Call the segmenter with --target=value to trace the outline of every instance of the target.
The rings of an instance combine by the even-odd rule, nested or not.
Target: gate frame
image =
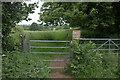
[[[120,45],[119,47],[120,44],[117,44],[113,41],[120,41],[120,39],[116,39],[102,38],[80,38],[80,40],[94,41],[96,40],[99,41],[106,41],[102,44],[97,44],[95,45],[100,45],[98,48],[93,50],[93,52],[99,50],[104,50],[102,51],[108,50],[108,54],[110,54],[110,51],[113,50],[120,50]],[[107,49],[100,49],[100,48],[105,45],[109,45],[109,48]],[[110,45],[114,45],[119,49],[111,49]],[[120,53],[111,53],[114,54],[120,54]],[[81,44],[79,45],[83,45],[85,44]],[[107,44],[108,43],[110,44]],[[112,43],[114,44],[111,44]]]
[[[70,45],[71,41],[62,41],[48,40],[29,40],[29,52],[32,53],[46,54],[65,54],[66,55],[64,60],[39,60],[42,61],[50,61],[48,62],[55,61],[65,61],[66,63],[67,55],[67,54],[71,54],[70,48],[72,47],[69,47],[71,46],[67,47],[67,43],[69,43]],[[66,47],[43,47],[35,46],[31,46],[31,42],[40,42],[38,43],[43,42],[53,42],[66,43]],[[69,48],[69,52],[32,52],[31,49],[33,48],[57,48],[57,49],[61,48],[65,48],[65,49]],[[47,68],[57,69],[66,68],[64,67],[49,67]]]
[[[105,51],[108,50],[108,54],[110,54],[110,51],[113,50],[118,50],[119,52],[120,48],[120,45],[119,47],[120,44],[116,44],[114,41],[120,41],[120,39],[116,39],[102,38],[80,38],[80,40],[84,40],[85,42],[85,40],[90,41],[96,41],[94,40],[101,41],[106,41],[102,44],[97,44],[95,45],[100,45],[98,48],[93,50],[94,51],[101,50]],[[29,40],[29,51],[31,53],[43,53],[54,54],[58,53],[59,54],[67,54],[67,52],[31,52],[31,48],[69,48],[70,57],[69,55],[70,59],[71,62],[72,58],[72,54],[74,54],[71,50],[72,47],[71,46],[67,47],[42,47],[31,46],[31,43],[30,42],[66,42],[66,46],[67,46],[67,43],[69,43],[69,44],[73,42],[71,41],[60,41],[46,40]],[[103,46],[105,45],[108,45],[110,47],[107,49],[99,49]],[[60,69],[65,67],[49,67],[47,68],[53,68],[51,69],[55,68],[53,69]],[[66,61],[64,60],[40,60],[43,61]],[[115,45],[118,49],[111,49],[111,45]],[[114,54],[120,54],[120,53],[111,53]],[[81,45],[86,45],[84,44],[78,44]],[[65,60],[67,58],[66,56]],[[108,43],[110,44],[107,44]]]

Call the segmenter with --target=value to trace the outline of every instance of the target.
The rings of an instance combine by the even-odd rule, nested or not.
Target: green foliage
[[[27,5],[26,3],[16,2],[3,2],[2,9],[2,33],[3,37],[2,40],[3,38],[2,42],[3,48],[1,49],[6,50],[10,50],[14,48],[10,46],[17,44],[13,42],[9,34],[10,34],[12,30],[16,25],[18,23],[22,20],[27,20],[27,21],[31,19],[29,18],[28,17],[29,12],[30,13],[34,13],[34,11],[33,11],[37,5],[36,3]],[[9,40],[10,38],[10,42]]]
[[[54,29],[56,30],[63,29],[63,27],[62,26],[58,26]]]
[[[70,26],[64,25],[64,27],[63,25],[64,29],[70,29]]]
[[[27,41],[31,39],[34,40],[67,40],[67,31],[68,33],[68,40],[71,40],[72,39],[72,35],[71,30],[58,30],[54,31],[24,31],[24,34],[26,34],[26,37]],[[62,35],[62,36],[61,37],[61,35]]]
[[[72,61],[70,65],[66,70],[66,72],[72,73],[69,75],[71,75],[76,78],[112,78],[119,77],[116,75],[118,71],[118,63],[117,59],[118,57],[113,54],[107,54],[98,52],[100,51],[93,52],[93,50],[91,50],[96,48],[95,44],[91,42],[87,43],[84,45],[78,45],[78,42],[77,41],[73,41],[72,45],[73,49],[73,50],[75,57]]]
[[[7,51],[18,50],[18,44],[15,42],[14,41],[13,37],[9,36],[6,37],[2,39],[2,44],[3,44],[5,45],[2,45],[2,49],[5,51]]]
[[[50,71],[44,63],[39,61],[39,57],[36,56],[28,53],[23,53],[16,51],[12,52],[4,52],[4,53],[6,56],[1,59],[3,59],[2,64],[3,68],[2,66],[2,72],[3,74],[2,78],[47,78],[49,77],[49,73]]]
[[[81,38],[100,38],[107,37],[108,38],[107,34],[102,34],[104,33],[94,31],[86,30],[81,30]]]
[[[39,30],[38,25],[37,23],[33,22],[30,27],[31,32],[32,31]]]
[[[1,28],[0,29],[0,55],[2,51],[2,39]]]
[[[16,27],[12,29],[12,33],[8,36],[3,38],[2,40],[4,41],[1,43],[5,45],[2,45],[4,51],[10,51],[17,50],[20,49],[18,50],[22,49],[22,45],[24,44],[21,44],[22,40],[22,38],[20,38],[20,35],[24,35],[24,31],[23,27],[19,26],[16,26]]]
[[[81,27],[82,29],[94,31],[99,32],[101,32],[101,34],[107,34],[108,37],[110,34],[114,34],[115,33],[120,34],[120,23],[119,25],[120,19],[119,20],[120,16],[120,10],[117,10],[120,8],[120,4],[119,2],[117,3],[99,3],[101,2],[93,3],[79,3],[81,2],[73,3],[66,3],[58,2],[54,3],[50,2],[48,3],[44,3],[41,8],[40,17],[40,21],[44,23],[45,23],[45,25],[63,25],[67,23],[72,27]],[[101,36],[104,37],[104,36],[105,35]]]
[[[16,26],[16,24],[20,22],[22,20],[27,20],[27,21],[31,19],[28,18],[28,14],[30,13],[34,13],[34,11],[32,11],[36,8],[34,7],[37,7],[36,3],[27,5],[26,3],[15,2],[11,3],[13,2],[3,2],[2,9],[2,21],[3,19],[2,24],[2,34],[5,36],[9,35],[9,33],[10,33],[12,28]]]
[[[21,25],[19,26],[23,26],[24,30],[30,30],[30,25]]]

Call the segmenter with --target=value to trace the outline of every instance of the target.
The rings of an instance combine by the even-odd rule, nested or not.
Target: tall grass
[[[55,31],[24,31],[24,34],[26,34],[26,38],[27,42],[29,40],[71,40],[72,39],[72,35],[71,30],[57,30]],[[67,34],[68,32],[68,36],[67,38]]]

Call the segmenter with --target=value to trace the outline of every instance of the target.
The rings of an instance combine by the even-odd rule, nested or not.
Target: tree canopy
[[[79,27],[83,29],[95,30],[98,31],[108,33],[119,33],[120,29],[120,23],[119,25],[120,19],[120,10],[118,10],[120,7],[120,3],[116,2],[117,3],[108,2],[104,3],[106,2],[99,3],[101,2],[94,3],[96,2],[92,3],[88,3],[74,2],[76,3],[72,2],[68,3],[69,2],[64,3],[60,2],[53,2],[55,3],[50,2],[48,3],[44,3],[41,8],[39,13],[40,15],[39,21],[40,21],[46,25],[63,25],[67,23],[72,27]]]
[[[32,19],[28,18],[28,14],[30,13],[34,13],[34,11],[32,11],[36,8],[34,7],[37,7],[37,3],[27,5],[26,3],[18,2],[3,2],[2,5],[2,36],[3,34],[2,43],[2,49],[5,50],[14,50],[14,49],[16,45],[14,42],[11,41],[13,41],[10,35],[9,34],[11,33],[12,29],[13,28],[15,27],[17,23],[18,23],[22,20],[27,20],[27,21]]]
[[[34,30],[39,30],[38,24],[34,22],[33,22],[30,27],[30,30],[36,31]]]
[[[36,3],[27,5],[26,3],[18,2],[12,2],[14,3],[10,2],[3,2],[2,9],[2,33],[4,36],[8,36],[11,31],[12,28],[16,26],[15,25],[21,21],[22,20],[27,20],[27,21],[32,19],[28,18],[28,14],[30,13],[34,13],[33,9],[34,11],[35,7],[37,7],[37,4]]]

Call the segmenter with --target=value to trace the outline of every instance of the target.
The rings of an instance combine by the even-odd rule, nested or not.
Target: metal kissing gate
[[[51,49],[69,49],[70,51],[70,46],[66,46],[72,41],[60,41],[46,40],[29,40],[29,52],[32,53],[46,54],[50,54],[53,55],[51,54],[55,55],[59,55],[57,54],[62,55],[64,55],[66,57],[64,58],[61,60],[62,59],[58,60],[60,59],[54,60],[56,59],[52,60],[39,60],[42,61],[54,62],[58,62],[56,63],[61,62],[65,62],[67,58],[68,57],[70,56],[66,56],[70,54],[70,52],[67,52],[67,50],[64,52],[46,52],[48,51],[44,52],[42,52],[38,51],[40,52],[30,50],[33,49],[40,49],[41,48],[46,49],[44,48]],[[31,43],[66,43],[65,46],[66,47],[50,47],[44,46],[46,47],[40,46],[32,46]],[[56,69],[63,68],[66,66],[59,67],[57,66],[58,67],[53,66],[55,67],[51,66],[53,67],[49,66],[48,68],[52,68]]]

